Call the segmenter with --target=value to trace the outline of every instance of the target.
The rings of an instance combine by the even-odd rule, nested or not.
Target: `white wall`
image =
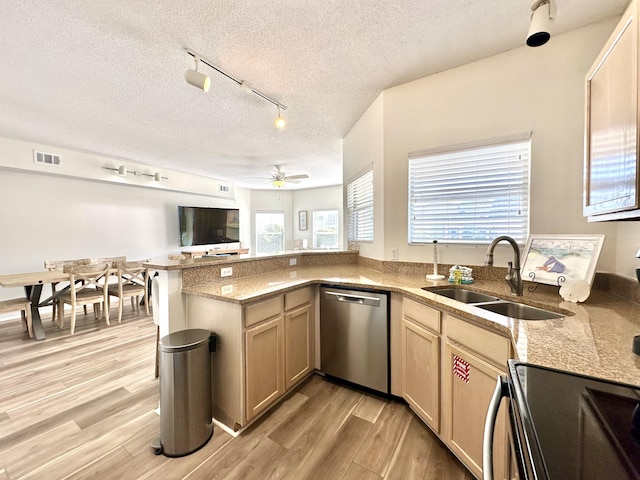
[[[407,241],[407,158],[409,153],[425,149],[502,137],[532,131],[531,198],[531,233],[604,233],[608,236],[598,267],[598,271],[617,271],[616,250],[621,248],[616,239],[618,225],[610,223],[589,223],[582,215],[584,104],[584,77],[618,20],[611,19],[562,35],[554,36],[548,44],[539,48],[522,47],[384,91],[345,138],[344,172],[359,169],[362,158],[371,156],[371,135],[375,134],[381,108],[383,113],[384,212],[382,225],[375,223],[376,232],[384,231],[384,238],[376,237],[373,245],[360,248],[364,255],[390,261],[392,248],[399,248],[400,260],[424,262],[432,259],[431,246],[408,246]],[[439,249],[440,262],[482,265],[486,247],[449,247]],[[496,265],[505,265],[509,252],[505,247],[496,258]],[[376,200],[376,210],[381,206]]]
[[[360,173],[369,166],[373,164],[374,200],[374,241],[370,243],[360,243],[359,250],[361,255],[370,258],[384,259],[385,231],[386,227],[385,220],[385,167],[384,144],[385,140],[384,123],[385,93],[383,92],[371,105],[346,135],[343,142],[343,173],[344,195],[343,203],[346,207],[346,186]],[[344,225],[346,229],[346,217]],[[393,197],[390,201],[394,203]]]
[[[132,260],[166,256],[169,252],[178,252],[178,205],[227,207],[240,208],[240,227],[242,243],[248,245],[250,240],[249,213],[250,191],[236,188],[235,200],[77,179],[12,170],[0,169],[0,223],[2,231],[0,235],[0,274],[43,270],[43,261],[48,260],[125,255]],[[21,288],[0,288],[0,299],[25,295]]]

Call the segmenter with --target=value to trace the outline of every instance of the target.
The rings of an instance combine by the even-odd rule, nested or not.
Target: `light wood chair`
[[[115,256],[113,257],[104,257],[94,258],[90,259],[92,264],[110,263],[109,264],[113,267],[111,268],[116,268],[117,264],[120,262],[125,262],[126,260],[126,256]]]
[[[34,337],[32,324],[31,305],[30,299],[22,298],[13,299],[0,301],[0,313],[4,313],[20,311],[23,324],[31,339]]]
[[[64,327],[64,303],[70,304],[72,308],[71,315],[71,323],[70,332],[74,335],[76,322],[76,311],[78,305],[94,305],[94,313],[97,319],[101,309],[95,307],[102,305],[102,315],[109,326],[108,289],[104,287],[108,283],[108,278],[111,272],[111,267],[109,263],[101,263],[99,264],[64,267],[64,271],[70,274],[70,287],[68,291],[58,295],[59,325],[60,329]]]
[[[116,267],[117,283],[108,285],[109,302],[111,297],[118,297],[119,301],[118,310],[118,322],[121,323],[124,299],[129,297],[131,300],[132,309],[138,310],[141,296],[143,298],[146,312],[149,316],[148,293],[147,281],[148,275],[147,267],[144,264],[146,260],[141,261],[125,261],[117,263]]]
[[[85,259],[63,260],[44,260],[44,268],[49,271],[55,271],[57,270],[62,271],[66,267],[82,265],[88,265],[92,262],[90,258],[83,258]],[[52,321],[55,321],[57,310],[57,295],[61,292],[67,291],[69,287],[68,285],[64,285],[59,291],[58,286],[62,283],[67,283],[65,282],[55,282],[51,284],[52,296],[43,303],[47,303],[51,302],[52,308]],[[87,313],[85,305],[84,307],[85,314]]]

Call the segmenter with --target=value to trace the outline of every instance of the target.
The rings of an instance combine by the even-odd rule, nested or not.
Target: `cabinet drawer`
[[[310,303],[311,299],[311,287],[305,287],[288,293],[284,295],[285,312],[303,304]]]
[[[462,345],[481,357],[490,361],[495,365],[505,369],[507,360],[510,358],[511,350],[511,343],[509,339],[459,319],[448,315],[446,320],[447,332],[447,337]]]
[[[244,307],[244,316],[245,328],[280,314],[282,311],[282,296],[279,295],[272,298],[251,304]]]
[[[415,301],[405,297],[403,300],[403,315],[416,323],[439,333],[441,332],[441,312],[438,310]]]

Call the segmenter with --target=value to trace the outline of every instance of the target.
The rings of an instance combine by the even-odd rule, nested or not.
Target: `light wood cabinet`
[[[305,377],[313,370],[313,350],[312,337],[313,321],[311,305],[308,304],[286,313],[284,318],[285,328],[285,388],[288,390]]]
[[[307,287],[245,306],[244,313],[245,335],[246,365],[245,364],[246,420],[250,421],[265,410],[296,384],[312,372],[313,360],[313,336],[312,293],[311,287]]]
[[[280,315],[272,319],[246,330],[245,334],[246,354],[246,388],[247,420],[254,418],[284,394],[285,390],[284,381],[284,353],[283,349],[284,329],[284,318]]]
[[[443,428],[443,439],[449,447],[478,478],[482,478],[482,449],[484,425],[489,403],[494,391],[498,375],[506,375],[507,362],[511,352],[510,340],[487,330],[451,316],[446,316],[444,323],[446,330],[443,365],[443,401],[442,406]],[[508,424],[506,400],[499,413],[495,431],[494,450],[494,474],[496,479],[507,479],[509,459],[507,428]]]
[[[187,295],[188,328],[204,328],[216,332],[218,339],[217,348],[212,357],[212,405],[214,418],[236,431],[245,426],[272,405],[313,370],[315,327],[315,299],[313,287],[303,287],[283,294],[275,294],[265,299],[244,305],[193,295]]]
[[[640,166],[639,155],[638,64],[638,0],[633,0],[586,77],[585,176],[583,213],[592,221],[623,219],[640,217]]]
[[[403,313],[401,331],[402,370],[402,396],[421,419],[429,425],[438,434],[440,425],[440,338],[438,334],[440,330],[440,311],[406,298],[403,304]]]

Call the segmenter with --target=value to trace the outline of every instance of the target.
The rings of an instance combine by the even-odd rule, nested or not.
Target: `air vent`
[[[34,150],[34,162],[40,164],[50,165],[55,166],[61,166],[61,160],[59,156],[51,153],[39,152]]]
[[[222,192],[228,193],[229,191],[229,186],[225,185],[219,185],[219,191]]]

